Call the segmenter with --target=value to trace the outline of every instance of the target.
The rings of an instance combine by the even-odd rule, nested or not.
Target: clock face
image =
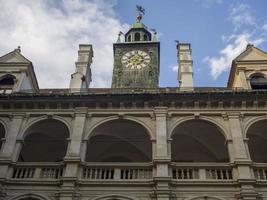
[[[144,68],[149,65],[149,64],[151,60],[150,56],[145,52],[140,50],[133,50],[135,51],[130,51],[126,53],[122,56],[121,62],[126,68],[131,69],[140,69]]]

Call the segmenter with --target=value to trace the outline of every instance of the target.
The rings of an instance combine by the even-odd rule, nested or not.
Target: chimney
[[[191,45],[187,43],[179,43],[177,44],[178,56],[178,61],[179,65],[178,72],[178,76],[179,86],[181,91],[193,91],[194,88],[193,83],[193,66],[192,68],[193,62],[191,56]]]
[[[76,72],[71,75],[70,86],[71,92],[79,92],[83,89],[85,89],[89,88],[90,83],[92,79],[91,78],[91,67],[90,67],[92,62],[93,52],[92,45],[86,44],[80,44],[79,46],[78,55],[78,59],[76,63],[75,62],[76,67],[75,71]]]

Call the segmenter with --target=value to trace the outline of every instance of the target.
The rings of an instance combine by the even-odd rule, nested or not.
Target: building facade
[[[151,33],[141,21],[143,14],[138,14],[137,20],[124,36],[120,34],[118,40],[114,45],[114,63],[112,88],[89,88],[91,77],[91,66],[93,55],[93,45],[80,45],[75,71],[71,76],[70,87],[65,89],[39,89],[32,62],[22,55],[20,47],[0,58],[0,199],[7,200],[159,200],[201,200],[267,199],[267,57],[267,53],[249,44],[242,54],[233,60],[227,88],[209,88],[193,87],[193,70],[190,43],[177,43],[179,68],[178,75],[179,87],[162,88],[158,86],[160,55],[160,45],[156,37],[156,32]]]

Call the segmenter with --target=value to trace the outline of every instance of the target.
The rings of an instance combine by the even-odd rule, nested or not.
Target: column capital
[[[86,115],[88,111],[88,108],[86,107],[76,107],[75,110],[75,115]]]
[[[242,119],[244,116],[244,114],[240,112],[224,112],[226,113],[222,113],[222,117],[226,120],[233,119]]]
[[[168,111],[168,107],[154,107],[154,112],[156,116],[159,115],[166,115]]]

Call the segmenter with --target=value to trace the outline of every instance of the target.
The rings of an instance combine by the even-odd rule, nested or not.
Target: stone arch
[[[172,131],[170,135],[172,140],[171,147],[171,156],[173,161],[178,162],[229,162],[229,155],[228,150],[226,144],[226,138],[225,134],[223,134],[221,129],[215,124],[207,120],[191,118],[192,119],[181,120],[171,129]]]
[[[105,122],[112,121],[118,119],[120,119],[120,116],[119,118],[116,114],[116,116],[112,116],[105,118],[104,119],[99,121],[92,126],[87,130],[85,135],[83,139],[84,140],[88,140],[86,139],[90,138],[90,136],[92,132],[94,129],[102,124],[107,123]],[[148,133],[151,140],[154,140],[155,138],[154,133],[153,135],[153,131],[146,123],[139,119],[134,117],[128,116],[123,116],[123,120],[124,119],[135,122],[139,124],[145,128],[146,128],[147,132]]]
[[[199,196],[189,197],[184,200],[202,200],[200,199],[207,200],[226,200],[224,198],[216,196],[212,196],[202,195],[203,196]]]
[[[198,119],[209,122],[209,123],[213,124],[218,127],[219,131],[220,129],[221,134],[223,134],[226,140],[230,140],[232,139],[230,134],[228,134],[226,127],[225,127],[217,121],[212,118],[204,116],[200,116],[196,118],[195,116],[187,116],[189,117],[184,117],[175,121],[171,126],[168,132],[169,138],[170,140],[174,129],[179,125],[182,123],[186,122],[186,121]]]
[[[68,139],[70,135],[69,128],[61,120],[46,118],[47,119],[38,120],[33,123],[27,128],[23,134],[24,142],[19,155],[18,161],[23,162],[57,162],[62,161],[66,153],[68,144]]]
[[[85,161],[92,162],[147,162],[152,160],[152,144],[150,135],[147,129],[139,123],[135,121],[123,118],[124,119],[117,118],[113,119],[109,118],[108,120],[101,121],[101,123],[97,123],[98,125],[94,126],[88,138],[86,153],[85,157]]]
[[[108,195],[104,195],[93,198],[92,200],[115,200],[113,199],[120,200],[138,200],[138,198],[124,195],[116,194],[110,194]]]
[[[246,126],[246,136],[249,140],[248,141],[248,146],[250,154],[252,161],[260,163],[266,163],[267,161],[267,157],[266,153],[267,149],[267,132],[266,134],[267,126],[267,121],[266,117],[262,118],[262,117],[250,121],[249,126]]]
[[[26,199],[35,200],[51,200],[50,198],[45,196],[41,194],[37,194],[28,193],[24,194],[23,194],[12,197],[7,200],[28,200]]]
[[[27,134],[26,130],[30,128],[33,125],[41,121],[48,119],[53,119],[61,122],[67,127],[70,134],[71,136],[72,131],[70,123],[65,119],[62,117],[54,115],[50,117],[46,115],[36,118],[33,119],[28,121],[29,122],[25,124],[20,132],[18,136],[18,139],[23,140],[27,135]]]

